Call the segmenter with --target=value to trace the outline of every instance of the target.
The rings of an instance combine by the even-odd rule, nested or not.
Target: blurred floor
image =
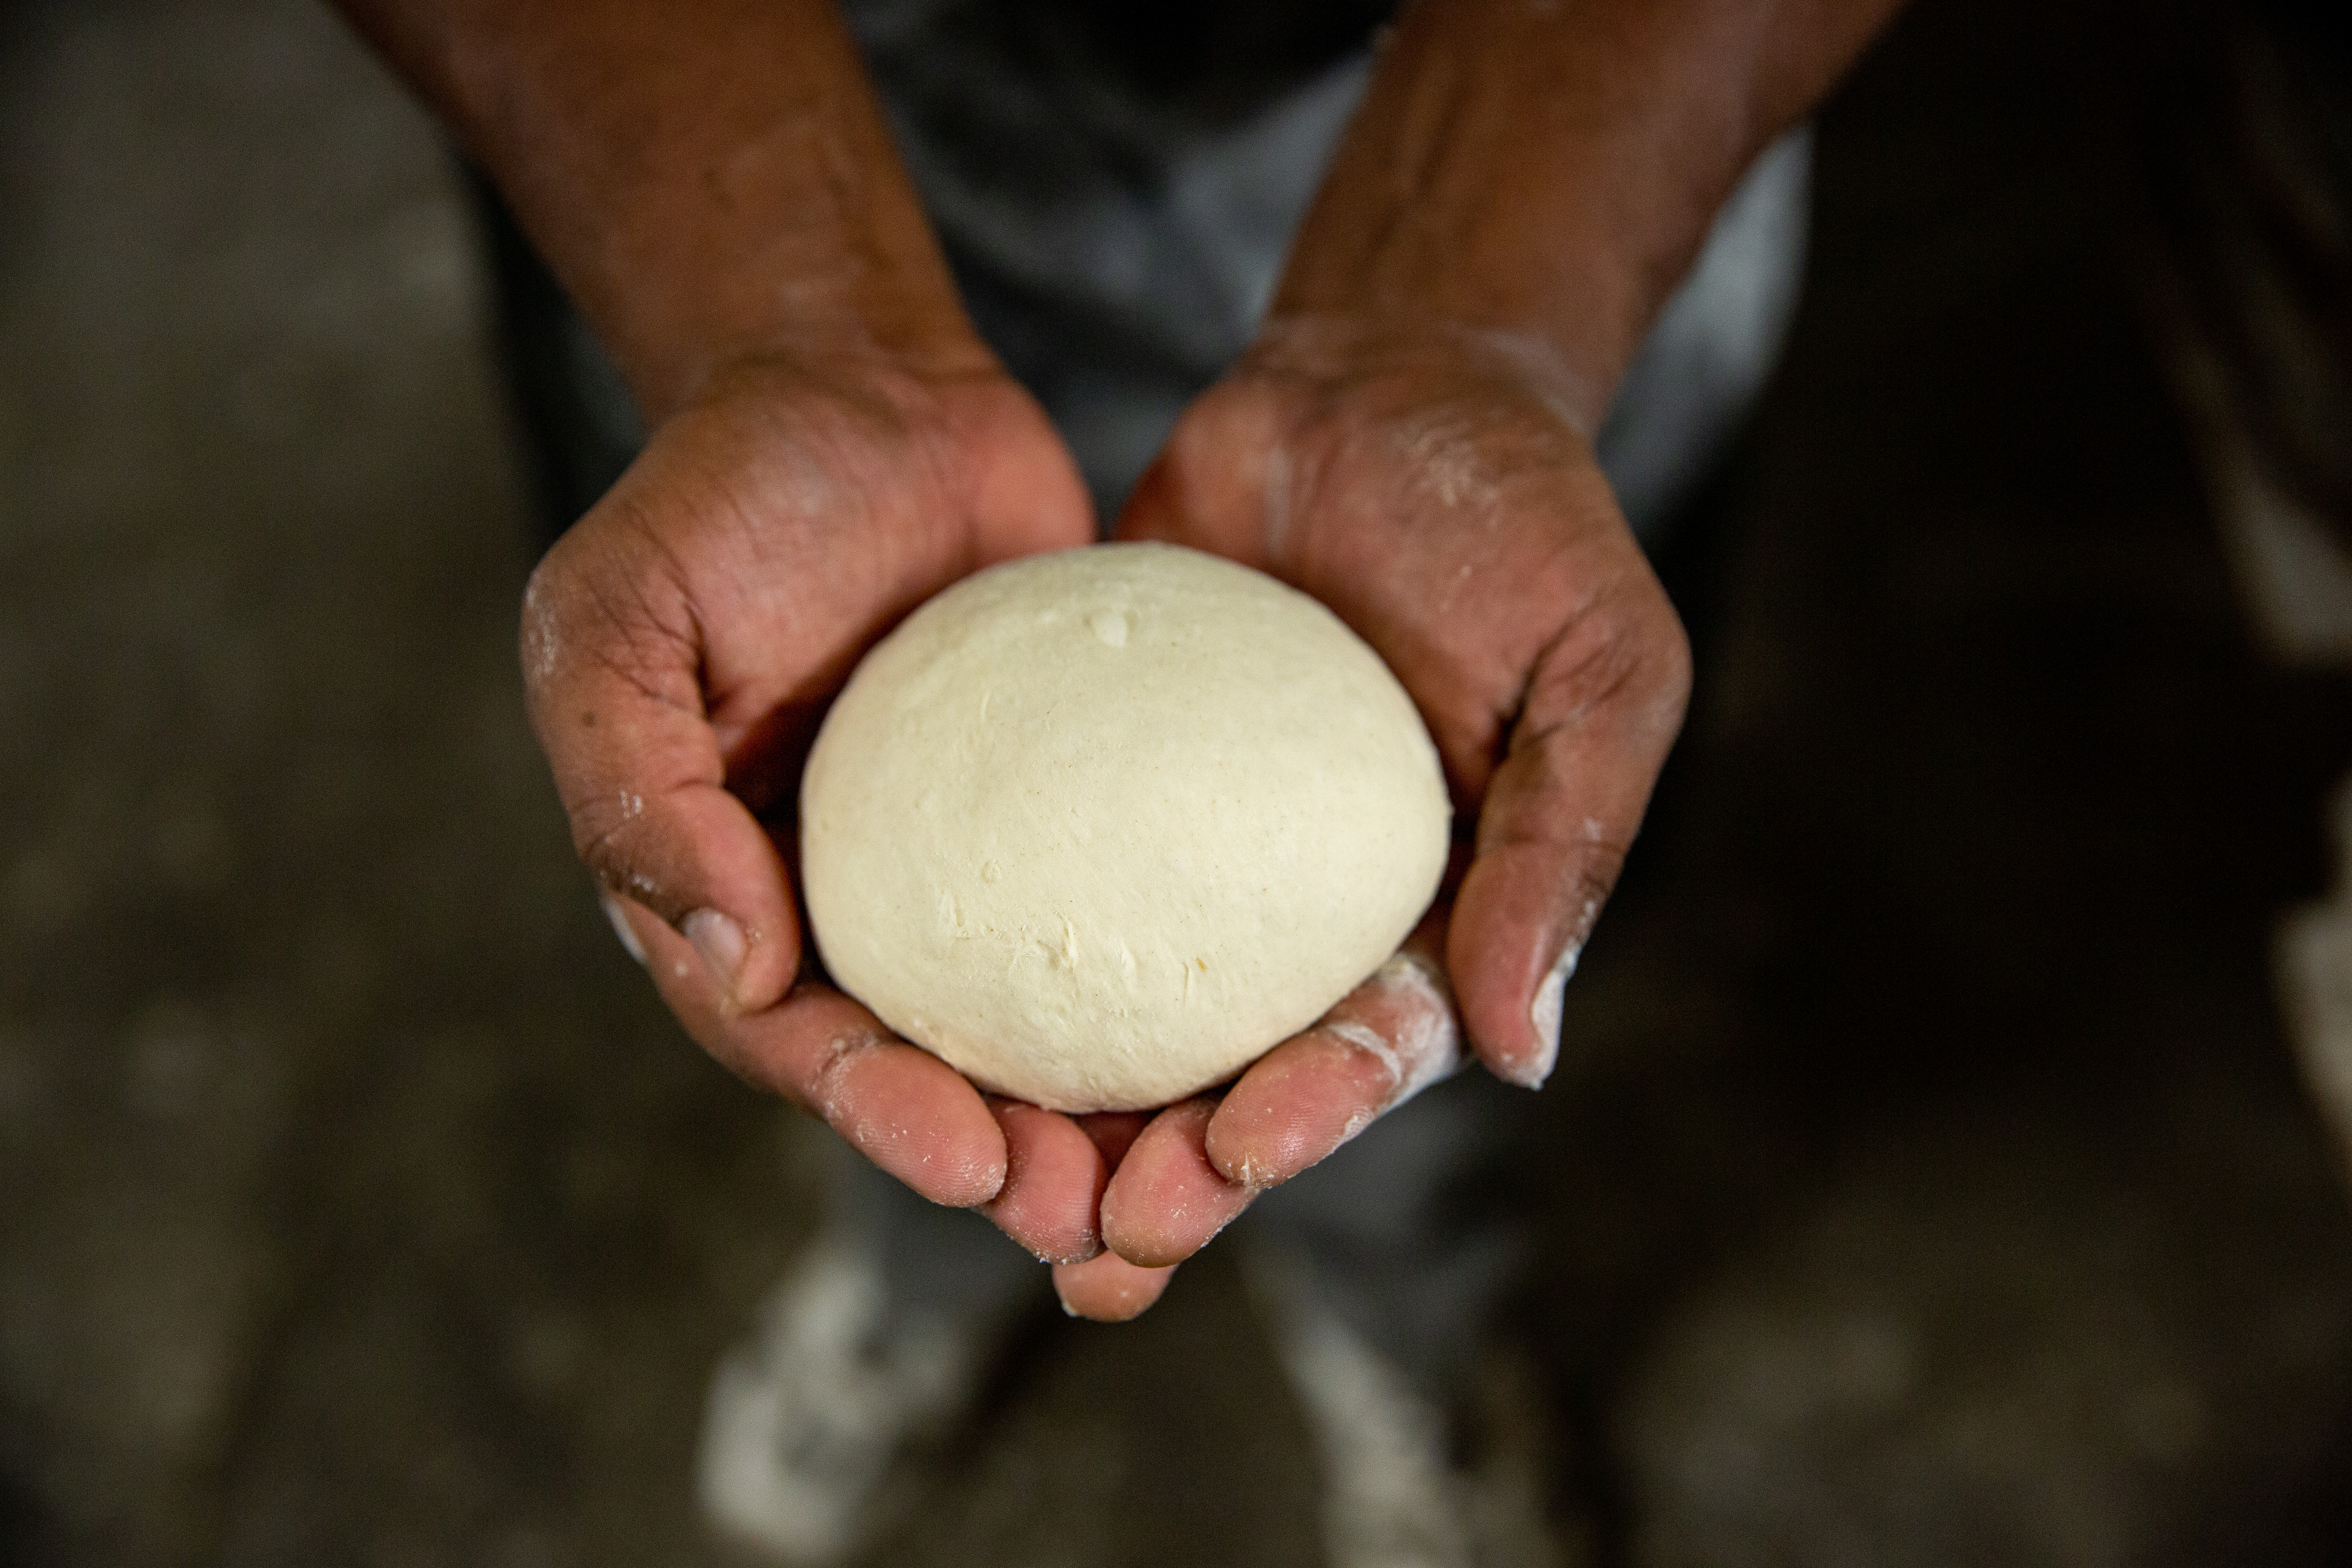
[[[301,0],[56,0],[0,9],[0,1564],[687,1564],[727,1562],[693,1518],[687,1475],[704,1376],[810,1223],[812,1133],[740,1089],[677,1037],[595,914],[523,725],[510,644],[530,505],[485,340],[478,264],[454,172],[432,129],[326,15]],[[1927,2],[1868,63],[1823,122],[1816,269],[1790,362],[1746,450],[1670,564],[1701,636],[1701,700],[1625,892],[1572,992],[1570,1066],[1549,1094],[1551,1263],[1531,1316],[1564,1413],[1563,1492],[1592,1499],[1603,1558],[1649,1564],[2337,1563],[2352,1556],[2352,1215],[2279,1036],[2267,965],[2273,921],[2325,885],[2320,804],[2352,756],[2343,683],[2272,670],[2253,652],[2135,316],[2079,65],[2105,44],[2081,9]],[[1312,1476],[1229,1267],[1213,1252],[1139,1326],[1039,1325],[993,1413],[887,1563],[999,1567],[1310,1563]]]

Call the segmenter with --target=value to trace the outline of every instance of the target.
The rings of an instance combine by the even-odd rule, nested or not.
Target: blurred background
[[[2352,569],[2345,565],[2351,166],[2339,23],[2016,0],[1919,0],[1821,118],[1812,266],[1793,342],[1759,416],[1662,563],[1699,643],[1697,706],[1624,888],[1569,996],[1567,1067],[1546,1092],[1544,1270],[1523,1326],[1559,1424],[1552,1479],[1598,1563],[2338,1563],[2352,1560],[2352,1210],[2330,1108],[2352,1109],[2352,917],[2329,900],[2352,749]],[[525,727],[511,643],[541,501],[499,372],[485,251],[458,167],[429,121],[311,0],[12,0],[0,29],[0,1564],[679,1566],[730,1562],[694,1514],[689,1468],[708,1372],[812,1226],[817,1131],[738,1087],[679,1037],[602,921]],[[920,1516],[877,1560],[987,1568],[1313,1563],[1313,1471],[1233,1268],[1213,1248],[1135,1326],[1039,1321]]]

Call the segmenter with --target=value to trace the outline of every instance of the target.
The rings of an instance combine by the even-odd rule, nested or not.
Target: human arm
[[[1593,461],[1591,441],[1631,354],[1704,238],[1714,213],[1761,147],[1811,108],[1894,8],[1889,0],[1603,0],[1552,5],[1425,0],[1405,12],[1298,238],[1263,334],[1247,357],[1190,412],[1120,521],[1124,535],[1180,540],[1261,566],[1325,599],[1386,656],[1430,721],[1456,796],[1462,864],[1409,952],[1318,1027],[1268,1054],[1223,1096],[1182,1107],[1146,1131],[1104,1195],[1103,1235],[1126,1258],[1164,1265],[1188,1255],[1265,1187],[1297,1173],[1466,1053],[1515,1083],[1540,1083],[1556,1059],[1561,985],[1611,889],[1681,718],[1689,676],[1684,636]]]
[[[661,6],[594,0],[348,0],[352,18],[415,82],[491,177],[625,369],[655,433],[642,458],[534,574],[526,601],[522,648],[530,707],[579,846],[675,1013],[718,1058],[823,1117],[884,1168],[944,1204],[983,1204],[1032,1250],[1067,1258],[1094,1249],[1094,1204],[1108,1168],[1099,1142],[1069,1120],[985,1100],[966,1082],[809,975],[788,872],[794,784],[815,717],[868,642],[939,588],[989,561],[1093,537],[1090,507],[1066,454],[1038,410],[975,337],[894,152],[849,36],[826,0],[685,0]]]

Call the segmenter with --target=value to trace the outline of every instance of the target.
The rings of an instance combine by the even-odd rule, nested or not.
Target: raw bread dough
[[[1447,858],[1450,807],[1437,754],[1409,697],[1378,657],[1323,605],[1271,578],[1217,557],[1171,545],[1111,543],[1031,558],[979,573],[921,607],[866,657],[823,725],[801,786],[803,874],[817,945],[835,979],[888,1025],[988,1089],[1065,1111],[1156,1108],[1219,1081],[1318,1017],[1391,954],[1432,899]]]

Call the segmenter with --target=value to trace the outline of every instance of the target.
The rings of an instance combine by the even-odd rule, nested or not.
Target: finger
[[[1264,520],[1271,505],[1276,516],[1286,516],[1291,502],[1286,489],[1292,477],[1286,459],[1276,460],[1279,426],[1275,403],[1253,383],[1227,381],[1187,409],[1165,448],[1139,478],[1117,521],[1115,534],[1119,540],[1176,542],[1213,550],[1260,569],[1268,569]]]
[[[1021,1101],[995,1098],[987,1102],[1004,1140],[1007,1163],[1003,1188],[981,1211],[1015,1241],[1045,1261],[1072,1265],[1094,1258],[1103,1250],[1097,1229],[1097,1211],[1111,1169],[1094,1140],[1072,1118]]]
[[[1160,1299],[1172,1277],[1174,1267],[1141,1268],[1113,1253],[1107,1252],[1085,1263],[1055,1265],[1054,1286],[1066,1313],[1103,1322],[1127,1321],[1140,1315]]]
[[[1204,1133],[1217,1106],[1213,1099],[1203,1097],[1172,1106],[1153,1118],[1113,1173],[1100,1205],[1100,1234],[1105,1246],[1130,1262],[1148,1268],[1172,1266],[1197,1251],[1245,1209],[1255,1193],[1225,1179],[1209,1161],[1203,1146]]]
[[[805,982],[776,1005],[751,1014],[726,1009],[688,942],[647,910],[618,900],[665,1001],[703,1048],[748,1082],[778,1094],[822,1119],[870,1161],[930,1201],[955,1207],[976,1206],[997,1197],[1005,1185],[1009,1159],[1005,1135],[975,1088],[940,1059],[894,1037],[861,1004],[825,985]]]
[[[1043,410],[1027,394],[1007,380],[975,405],[973,438],[961,444],[972,464],[965,488],[970,497],[980,564],[985,565],[1034,552],[1092,543],[1097,536],[1093,502],[1073,458]]]
[[[619,568],[609,529],[599,538],[566,539],[534,573],[524,604],[522,651],[532,721],[551,766],[578,852],[606,889],[653,911],[688,941],[728,1011],[755,1010],[773,1004],[789,986],[800,963],[800,935],[777,847],[742,803],[727,790],[724,761],[701,704],[699,634],[682,591],[657,572]],[[615,598],[611,583],[631,582],[626,598]]]
[[[1084,1114],[1075,1119],[1100,1152],[1108,1167],[1115,1170],[1152,1118],[1151,1113],[1139,1111],[1110,1111]]]
[[[1461,1062],[1460,1034],[1448,988],[1433,955],[1444,943],[1444,917],[1434,915],[1402,950],[1314,1026],[1259,1059],[1229,1091],[1207,1126],[1203,1147],[1211,1165],[1227,1181],[1254,1191],[1286,1182],[1331,1154],[1381,1116],[1453,1072]]]
[[[1558,1059],[1563,991],[1637,832],[1654,779],[1681,726],[1690,683],[1688,642],[1655,580],[1645,571],[1626,574],[1620,588],[1598,598],[1538,658],[1504,760],[1489,783],[1477,826],[1475,854],[1458,892],[1445,951],[1464,1026],[1478,1056],[1502,1079],[1531,1089],[1543,1083]]]

